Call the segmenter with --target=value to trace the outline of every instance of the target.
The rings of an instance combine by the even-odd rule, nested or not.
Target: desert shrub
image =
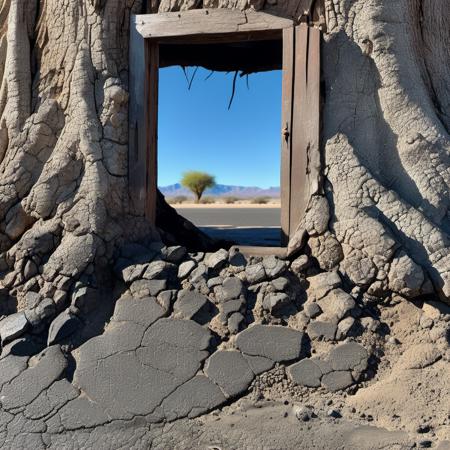
[[[252,199],[251,203],[254,204],[266,204],[269,202],[270,198],[271,197],[264,196],[260,196]]]
[[[212,204],[216,202],[216,200],[215,198],[210,196],[205,196],[207,197],[203,197],[200,201],[201,204]]]
[[[185,202],[189,199],[185,196],[182,195],[173,197],[167,199],[167,202],[170,204],[180,204]]]
[[[232,204],[236,203],[239,199],[238,197],[232,196],[227,196],[223,198],[225,203],[228,204]]]

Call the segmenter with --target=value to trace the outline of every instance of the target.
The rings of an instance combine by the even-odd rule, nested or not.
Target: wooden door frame
[[[284,250],[295,232],[306,210],[311,193],[309,176],[311,172],[310,163],[320,161],[319,145],[320,61],[320,31],[303,23],[297,26],[292,20],[278,17],[263,12],[220,9],[203,9],[173,13],[136,15],[131,17],[129,78],[130,82],[129,121],[129,193],[134,214],[146,217],[153,226],[156,220],[158,101],[159,45],[168,42],[188,44],[201,43],[223,43],[249,41],[283,39],[283,77],[281,175],[280,181],[281,193],[281,214],[282,246]]]

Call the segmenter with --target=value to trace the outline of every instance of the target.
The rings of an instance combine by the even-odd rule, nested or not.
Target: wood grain
[[[252,11],[243,11],[224,9],[201,9],[172,13],[148,14],[136,16],[137,31],[146,39],[159,39],[182,37],[185,39],[192,36],[207,38],[209,36],[220,36],[239,33],[261,33],[273,31],[279,31],[293,26],[293,20],[278,17],[267,13]]]

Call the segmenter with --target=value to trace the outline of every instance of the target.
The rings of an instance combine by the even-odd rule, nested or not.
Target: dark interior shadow
[[[281,247],[281,229],[272,227],[263,228],[263,227],[226,228],[218,227],[200,227],[201,231],[203,232],[211,238],[217,241],[224,241],[233,242],[234,244],[254,246],[277,247]]]

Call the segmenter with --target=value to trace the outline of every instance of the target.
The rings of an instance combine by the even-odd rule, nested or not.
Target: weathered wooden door
[[[285,29],[283,33],[283,96],[282,119],[282,161],[281,190],[282,216],[281,220],[283,246],[287,244],[299,225],[306,210],[308,201],[312,194],[318,190],[318,173],[320,169],[320,153],[319,149],[320,129],[320,29],[308,26],[305,22],[292,28]]]

